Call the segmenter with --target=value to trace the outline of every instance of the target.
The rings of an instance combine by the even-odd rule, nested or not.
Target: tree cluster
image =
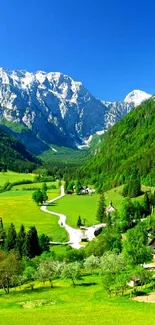
[[[47,190],[47,186],[46,183],[43,183],[42,190],[38,189],[34,191],[32,195],[32,199],[38,204],[36,205],[42,204],[48,200]]]
[[[137,197],[142,194],[141,188],[140,177],[135,174],[133,174],[131,178],[130,178],[128,182],[124,187],[122,193],[122,194],[124,197],[128,197],[132,198]]]
[[[10,224],[9,228],[8,229],[6,233],[4,229],[2,222],[0,225],[0,241],[1,247],[4,251],[9,252],[13,250],[14,251],[18,254],[19,258],[25,256],[31,259],[42,254],[45,251],[49,251],[49,238],[47,235],[43,234],[39,236],[35,227],[35,226],[30,227],[29,231],[27,233],[25,230],[24,225],[21,225],[19,232],[17,234],[14,224]]]
[[[132,201],[130,198],[126,198],[122,203],[119,215],[119,226],[121,231],[123,232],[131,228],[136,224],[142,219],[145,218],[151,214],[155,206],[155,193],[147,192],[145,192],[144,197],[141,201],[136,200]]]

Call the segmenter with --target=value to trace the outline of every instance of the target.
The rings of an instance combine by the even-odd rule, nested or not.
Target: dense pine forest
[[[155,185],[155,102],[153,97],[152,99],[144,103],[122,119],[119,123],[116,124],[104,135],[101,147],[97,154],[92,157],[85,165],[78,170],[78,179],[84,179],[96,185],[96,187],[105,190],[119,185],[128,182],[132,175],[138,174],[143,184],[153,186]]]

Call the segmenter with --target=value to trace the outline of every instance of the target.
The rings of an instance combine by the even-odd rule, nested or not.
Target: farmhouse
[[[95,190],[88,187],[81,187],[81,194],[87,194],[91,195],[96,192],[95,191]]]

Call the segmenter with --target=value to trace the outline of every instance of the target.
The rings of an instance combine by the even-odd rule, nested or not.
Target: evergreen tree
[[[42,191],[43,198],[43,202],[46,202],[48,200],[48,196],[46,191]]]
[[[8,252],[9,251],[16,248],[16,244],[17,236],[14,224],[12,222],[10,226],[8,229],[8,230],[5,242],[5,248]]]
[[[134,172],[131,177],[129,181],[124,187],[122,193],[123,196],[126,197],[130,197],[130,198],[139,196],[141,193],[141,187],[140,178],[137,174],[136,176],[136,172]]]
[[[69,191],[73,191],[74,185],[75,185],[73,180],[72,180],[68,183],[67,190]]]
[[[134,218],[136,222],[139,222],[142,217],[142,207],[140,203],[138,203],[140,202],[136,200],[133,202],[134,210]]]
[[[144,199],[143,200],[143,204],[144,212],[145,216],[147,216],[151,214],[151,204],[149,196],[147,192],[145,192]]]
[[[67,178],[65,181],[65,186],[64,184],[65,193],[68,189],[68,187],[69,183]]]
[[[40,255],[40,251],[39,240],[36,228],[34,227],[36,226],[32,226],[28,232],[26,236],[26,253],[27,257],[32,258],[36,256]]]
[[[78,196],[80,193],[80,189],[81,185],[79,181],[77,180],[75,184],[75,191]]]
[[[122,196],[127,197],[128,195],[128,191],[129,185],[127,184],[125,185],[124,185],[122,193]]]
[[[6,235],[6,233],[3,227],[3,223],[1,217],[0,220],[0,242],[2,249],[4,246]]]
[[[49,241],[50,241],[48,236],[44,234],[42,234],[39,238],[39,244],[41,252],[41,253],[45,251],[49,252]]]
[[[122,232],[123,230],[123,232],[132,227],[134,216],[134,207],[132,203],[131,199],[127,198],[122,202],[121,206],[120,217],[120,227]]]
[[[79,216],[77,221],[77,225],[78,227],[82,226],[82,221],[80,216]]]
[[[106,224],[108,228],[111,228],[112,224],[112,214],[109,212],[108,212],[106,220]]]
[[[96,217],[97,221],[99,221],[99,223],[102,223],[107,221],[106,207],[104,194],[103,192],[100,196],[98,204],[97,214]]]
[[[26,234],[24,225],[22,224],[20,228],[20,230],[17,236],[17,246],[16,244],[17,250],[18,250],[21,257],[25,255],[26,251]]]

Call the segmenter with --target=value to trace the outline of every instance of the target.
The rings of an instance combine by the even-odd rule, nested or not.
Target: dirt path
[[[43,205],[41,206],[41,210],[52,215],[55,215],[59,217],[58,223],[60,226],[65,228],[69,235],[69,240],[68,244],[74,248],[78,249],[83,246],[81,245],[82,231],[79,229],[77,229],[73,228],[66,224],[66,215],[63,214],[50,211],[47,209],[48,205],[49,205],[57,200],[58,200],[64,197],[65,196],[64,187],[62,184],[61,189],[61,195],[49,201]],[[107,225],[105,224],[101,224],[97,225],[94,225],[90,227],[88,227],[86,231],[86,235],[88,239],[88,241],[90,241],[94,238],[95,238],[94,232],[100,227],[104,227]]]
[[[55,215],[59,217],[58,223],[60,226],[65,228],[69,235],[69,240],[68,244],[74,248],[79,249],[81,246],[80,241],[81,243],[81,237],[82,235],[81,230],[77,229],[71,227],[66,224],[66,216],[62,214],[50,211],[47,209],[48,205],[49,205],[53,202],[60,199],[65,196],[64,187],[62,184],[61,189],[61,195],[49,201],[42,206],[41,205],[41,210],[44,212],[48,213],[52,215]]]
[[[155,303],[155,292],[152,292],[146,295],[138,296],[133,298],[133,300],[140,302],[142,302]]]

